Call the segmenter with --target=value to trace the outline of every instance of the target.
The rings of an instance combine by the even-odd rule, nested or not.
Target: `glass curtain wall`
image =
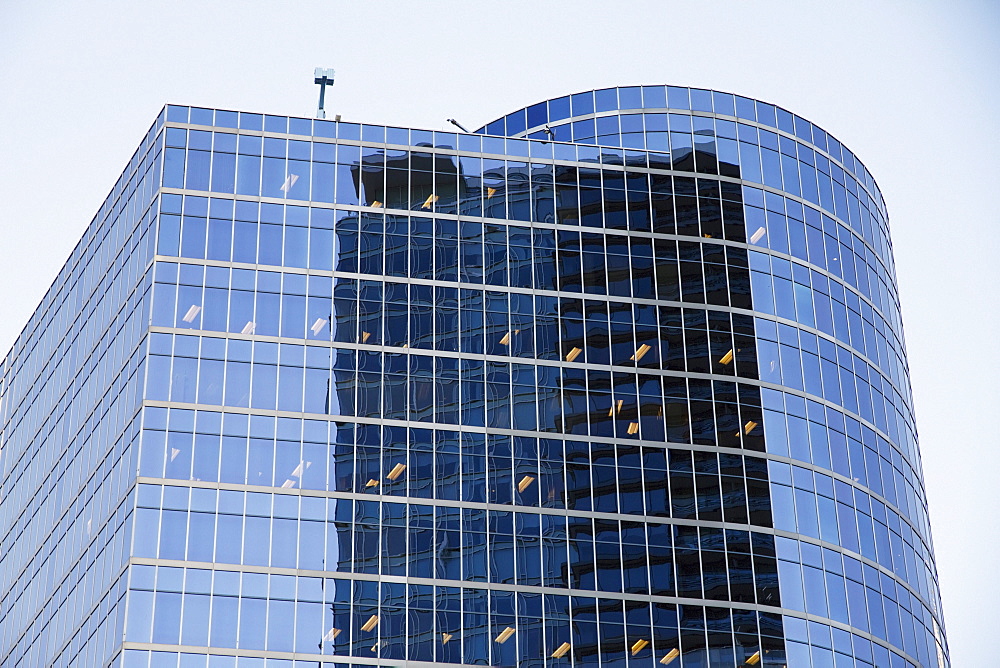
[[[865,166],[821,128],[772,105],[717,92],[654,85],[593,91],[533,104],[468,135],[172,106],[159,119],[151,151],[162,157],[162,187],[147,218],[156,221],[139,357],[141,410],[128,440],[127,567],[120,582],[128,604],[116,638],[89,663],[70,655],[44,654],[58,665],[199,668],[460,664],[506,666],[948,666],[884,202]],[[8,627],[3,646],[27,648],[28,631]]]

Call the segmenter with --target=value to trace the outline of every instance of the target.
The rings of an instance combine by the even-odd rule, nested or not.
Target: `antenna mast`
[[[325,93],[327,86],[332,86],[334,82],[335,69],[329,68],[320,68],[316,67],[314,73],[314,82],[320,86],[319,102],[317,112],[317,118],[322,119],[326,119],[325,108]]]

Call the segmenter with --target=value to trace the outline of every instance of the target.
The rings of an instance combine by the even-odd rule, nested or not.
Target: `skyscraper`
[[[948,666],[948,660],[912,408],[885,205],[873,178],[853,154],[819,127],[778,107],[742,97],[699,89],[650,86],[597,90],[540,102],[464,134],[171,106],[161,113],[5,361],[0,382],[0,632],[2,665],[150,668],[289,668],[362,665],[627,666]]]

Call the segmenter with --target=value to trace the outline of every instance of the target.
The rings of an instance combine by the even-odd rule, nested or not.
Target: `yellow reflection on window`
[[[647,344],[642,344],[636,351],[634,355],[629,359],[637,362],[642,359],[641,358],[651,350],[651,346]]]

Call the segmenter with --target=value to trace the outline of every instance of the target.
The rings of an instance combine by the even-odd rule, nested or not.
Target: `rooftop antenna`
[[[326,119],[325,108],[325,93],[327,86],[332,86],[334,82],[335,69],[329,68],[322,68],[316,67],[314,73],[314,83],[320,85],[319,103],[317,113],[317,118],[322,119]]]
[[[448,120],[446,121],[457,127],[467,134],[472,134],[456,120],[451,118],[445,120]]]

